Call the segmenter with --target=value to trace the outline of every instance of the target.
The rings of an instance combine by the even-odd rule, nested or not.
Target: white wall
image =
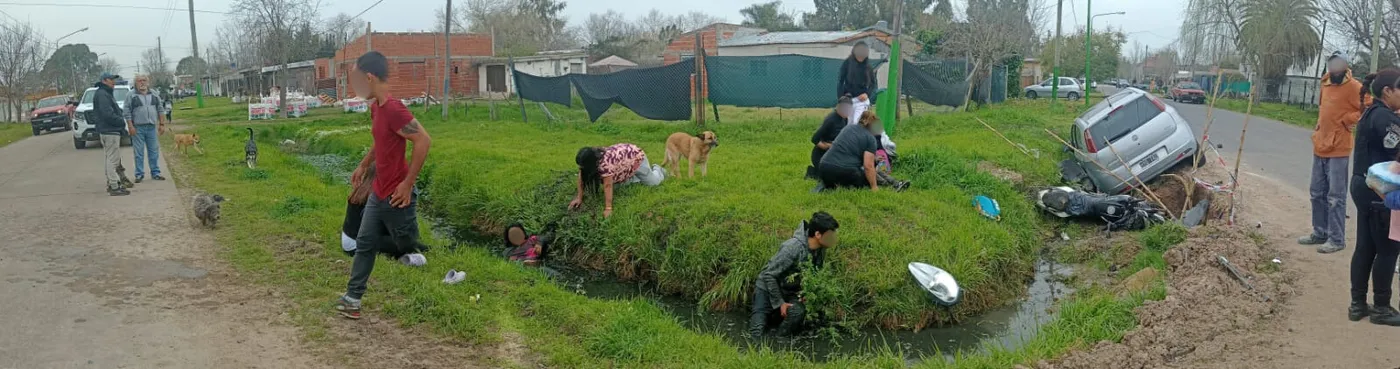
[[[579,56],[565,57],[543,60],[516,61],[515,66],[520,72],[543,77],[552,77],[576,73],[581,74],[587,74],[587,56]],[[478,71],[479,79],[478,91],[483,95],[487,95],[488,65],[506,65],[504,63],[486,64],[480,66]],[[512,71],[506,68],[506,77],[507,93],[515,93]]]

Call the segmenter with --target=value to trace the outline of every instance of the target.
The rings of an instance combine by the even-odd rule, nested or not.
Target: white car
[[[1084,90],[1081,84],[1073,78],[1065,77],[1059,77],[1058,93],[1060,97],[1072,100],[1076,100],[1083,96]],[[1048,79],[1039,84],[1025,87],[1024,94],[1027,98],[1034,99],[1044,96],[1050,96],[1053,88],[1051,79]]]
[[[93,101],[97,88],[91,87],[85,90],[75,112],[74,126],[72,130],[73,134],[73,140],[75,148],[80,150],[86,148],[87,142],[100,140],[95,124],[87,121],[86,113],[93,109]],[[113,94],[119,107],[124,109],[126,100],[131,94],[132,88],[127,85],[118,85],[113,87]],[[131,137],[124,135],[121,140],[121,146],[131,146]]]

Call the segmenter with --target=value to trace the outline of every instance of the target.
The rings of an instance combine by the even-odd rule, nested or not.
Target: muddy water
[[[1042,260],[1037,263],[1037,270],[1026,297],[1009,305],[969,319],[958,325],[926,328],[920,331],[891,331],[873,328],[835,338],[819,336],[812,332],[805,336],[786,338],[766,338],[769,347],[799,352],[812,359],[821,360],[833,355],[855,355],[888,352],[902,353],[906,361],[913,362],[941,356],[947,360],[958,351],[971,352],[983,349],[984,343],[1014,349],[1035,336],[1040,327],[1054,318],[1052,307],[1055,302],[1073,292],[1063,281],[1073,272],[1069,266]],[[719,334],[738,347],[747,347],[753,343],[747,337],[748,308],[740,308],[730,312],[710,312],[698,307],[694,301],[658,294],[646,285],[619,282],[604,275],[558,267],[561,283],[577,292],[593,298],[610,299],[645,298],[676,316],[678,320],[692,330]]]

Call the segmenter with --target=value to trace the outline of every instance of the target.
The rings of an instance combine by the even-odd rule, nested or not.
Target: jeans
[[[136,125],[136,135],[132,137],[132,142],[135,161],[135,174],[138,179],[145,176],[144,164],[149,163],[151,176],[159,176],[161,173],[158,163],[159,155],[159,150],[158,133],[156,125],[146,124]]]
[[[100,141],[104,154],[104,164],[107,189],[110,190],[120,188],[120,175],[117,169],[121,166],[119,152],[121,135],[115,134],[100,134]]]
[[[874,96],[869,96],[866,101],[860,101],[854,98],[852,100],[852,112],[848,119],[850,124],[859,124],[859,120],[863,113],[871,108],[872,102],[869,98]]]
[[[1400,243],[1388,238],[1391,211],[1378,202],[1380,198],[1364,184],[1364,177],[1354,176],[1351,182],[1352,199],[1358,209],[1356,237],[1357,241],[1350,265],[1351,289],[1351,298],[1353,302],[1366,302],[1368,281],[1374,293],[1373,300],[1375,305],[1388,306],[1392,295],[1391,283],[1394,275],[1394,270],[1400,250]]]
[[[632,177],[622,183],[624,184],[639,183],[648,186],[658,186],[664,180],[665,174],[665,170],[659,166],[654,166],[644,157],[638,168],[634,173]]]
[[[1345,157],[1337,158],[1323,158],[1314,156],[1311,176],[1310,193],[1312,212],[1313,235],[1319,238],[1324,238],[1330,243],[1336,245],[1345,245],[1346,196],[1347,192],[1349,158]],[[1371,190],[1362,188],[1367,191]]]
[[[416,218],[417,192],[415,189],[408,207],[396,208],[391,205],[388,198],[380,198],[373,193],[369,196],[364,209],[356,241],[356,247],[350,277],[347,287],[346,296],[355,299],[361,299],[367,287],[367,282],[372,272],[377,255],[382,252],[393,255],[404,251],[408,248],[420,250],[418,223]]]
[[[818,167],[819,177],[824,187],[829,189],[842,188],[870,188],[869,182],[865,176],[864,168],[849,168],[830,165],[822,165]]]
[[[778,330],[781,335],[793,334],[800,330],[805,317],[805,305],[800,302],[792,302],[788,309],[787,317],[782,317],[779,309],[769,307],[768,292],[762,289],[756,288],[753,301],[749,329],[750,338],[759,339],[771,321],[780,321]]]

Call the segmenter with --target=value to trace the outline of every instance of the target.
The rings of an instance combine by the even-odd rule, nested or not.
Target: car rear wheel
[[[39,136],[42,132],[42,130],[40,128],[36,127],[32,127],[32,135],[35,136]]]
[[[74,137],[73,140],[75,149],[80,150],[85,149],[86,147],[86,141],[80,138],[79,138]]]
[[[1032,90],[1033,91],[1028,91],[1026,92],[1026,96],[1031,99],[1036,99],[1039,97],[1038,96],[1037,92]]]
[[[1075,92],[1071,92],[1067,94],[1067,98],[1072,101],[1077,101],[1080,97],[1079,93]]]

